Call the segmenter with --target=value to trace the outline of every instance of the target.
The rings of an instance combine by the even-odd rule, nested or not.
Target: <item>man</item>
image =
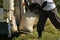
[[[46,22],[47,18],[49,18],[52,24],[58,29],[60,29],[60,18],[57,16],[58,14],[55,3],[54,4],[53,0],[32,0],[32,4],[28,6],[28,8],[31,12],[35,12],[33,11],[38,9],[39,13],[38,16],[39,14],[39,20],[37,25],[37,29],[39,37],[40,38],[42,34],[43,29],[44,31],[44,26]]]

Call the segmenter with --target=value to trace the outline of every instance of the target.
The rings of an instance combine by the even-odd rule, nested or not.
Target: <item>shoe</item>
[[[39,35],[37,39],[40,39],[42,37],[40,36]]]

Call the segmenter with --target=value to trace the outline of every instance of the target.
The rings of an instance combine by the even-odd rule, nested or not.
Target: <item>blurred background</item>
[[[46,26],[45,24],[44,31],[42,33],[42,38],[39,39],[41,40],[60,40],[60,31],[57,30],[51,23],[49,19],[47,19]],[[26,34],[23,34],[17,37],[16,36],[11,39],[14,40],[39,40],[37,39],[38,35],[36,29],[36,25],[34,25],[34,28],[33,35],[29,34],[25,35]],[[57,7],[59,14],[58,16],[60,17],[60,0],[54,0],[55,3]],[[4,8],[3,7],[3,0],[0,0],[0,9]],[[3,38],[7,37],[7,35],[3,35],[2,37],[0,34],[0,40],[2,40],[3,36],[5,37]],[[0,22],[0,27],[3,27],[1,25],[5,24],[6,23],[1,23]],[[3,28],[6,26],[8,25],[5,25]],[[1,28],[0,31],[1,33]],[[1,13],[1,12],[0,11],[0,13]],[[5,29],[6,29],[6,28],[5,27]]]

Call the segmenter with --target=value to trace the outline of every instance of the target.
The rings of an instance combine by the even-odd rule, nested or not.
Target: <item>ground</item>
[[[44,31],[42,33],[42,37],[40,39],[36,39],[38,38],[38,35],[35,27],[35,30],[34,28],[33,35],[29,34],[23,34],[16,37],[15,35],[12,39],[13,40],[60,40],[60,31],[59,31],[51,24],[50,20],[47,20],[46,24],[44,28]],[[8,36],[4,34],[1,33],[7,33],[8,29],[8,28],[6,23],[1,23],[0,21],[0,40],[6,40],[4,39]],[[59,15],[59,17],[60,17],[60,16]]]
[[[51,23],[49,19],[48,18],[48,22],[47,20],[43,33],[42,31],[42,37],[39,39],[37,39],[38,35],[35,27],[35,30],[34,28],[33,35],[29,34],[24,34],[17,36],[19,37],[15,37],[11,40],[60,40],[60,31],[57,30]]]

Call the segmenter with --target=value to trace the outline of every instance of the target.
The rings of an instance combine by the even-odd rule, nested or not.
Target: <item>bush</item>
[[[54,1],[59,12],[60,12],[60,0],[54,0]]]
[[[0,7],[3,7],[3,0],[0,0]]]

